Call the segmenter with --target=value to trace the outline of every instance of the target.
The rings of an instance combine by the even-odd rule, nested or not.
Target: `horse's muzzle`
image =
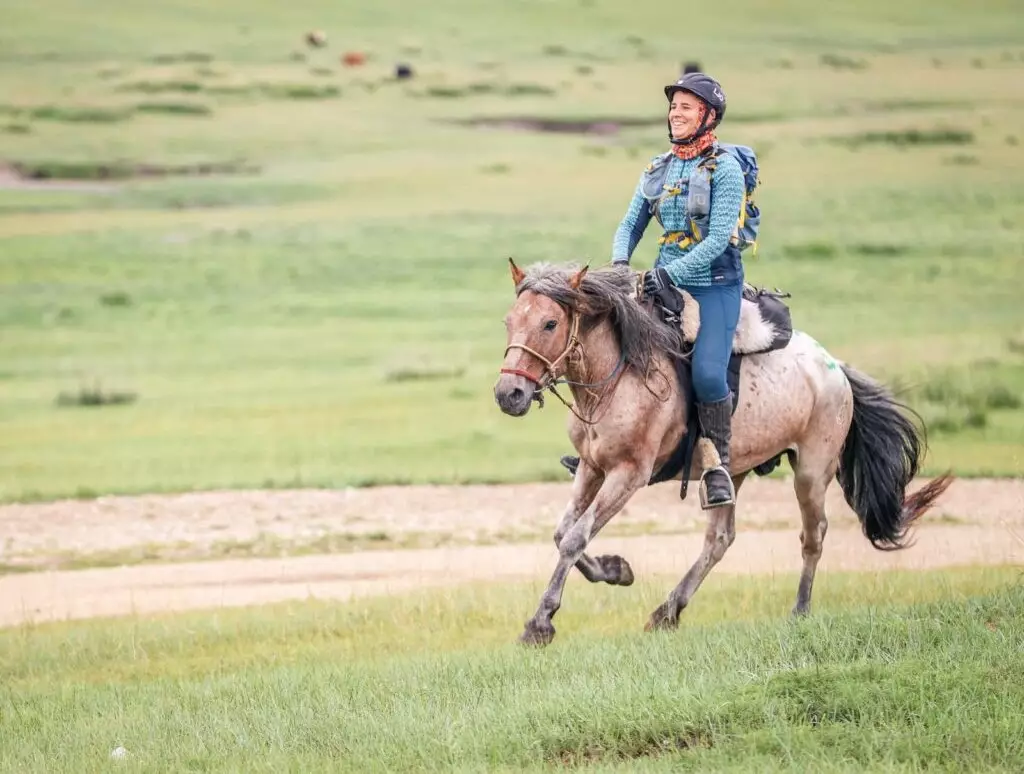
[[[526,414],[529,410],[534,397],[534,385],[522,376],[511,374],[501,374],[494,388],[495,401],[503,413],[516,417],[520,417]]]

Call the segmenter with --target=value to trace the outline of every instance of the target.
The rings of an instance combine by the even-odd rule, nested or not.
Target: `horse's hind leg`
[[[573,485],[573,493],[562,518],[554,533],[555,546],[559,546],[565,536],[591,504],[605,478],[585,462],[581,460]],[[603,582],[612,585],[630,586],[633,582],[634,576],[631,567],[624,558],[616,555],[608,555],[593,557],[584,552],[575,566],[587,580],[593,583]]]
[[[678,624],[678,618],[711,570],[721,559],[735,538],[735,505],[731,505],[709,509],[704,548],[700,555],[680,582],[672,591],[665,602],[654,611],[645,627],[646,630],[675,628]],[[732,477],[734,488],[738,495],[740,487],[747,474],[743,473]]]
[[[825,499],[827,488],[835,474],[839,457],[825,458],[826,450],[801,450],[795,470],[794,486],[801,513],[802,525],[800,538],[801,542],[803,563],[793,615],[803,615],[809,612],[816,569],[822,553],[824,539],[829,525],[825,510]]]

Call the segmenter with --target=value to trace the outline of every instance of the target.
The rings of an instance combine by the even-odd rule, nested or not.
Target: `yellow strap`
[[[659,238],[658,243],[662,245],[667,244],[675,244],[681,249],[689,246],[696,242],[684,232],[678,231],[676,232],[666,232],[663,236]]]

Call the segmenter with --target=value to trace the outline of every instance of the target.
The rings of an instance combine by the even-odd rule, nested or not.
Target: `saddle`
[[[680,499],[686,498],[694,451],[700,431],[692,380],[690,359],[699,328],[699,304],[689,293],[674,287],[661,289],[654,301],[665,324],[682,327],[684,344],[681,358],[674,358],[677,376],[686,407],[687,429],[678,447],[661,469],[655,472],[647,485],[651,485],[672,479],[682,471],[686,471],[681,480]],[[790,310],[783,300],[791,295],[777,290],[771,291],[745,283],[742,293],[740,318],[737,325],[727,372],[727,383],[734,397],[732,410],[734,414],[739,402],[741,365],[743,356],[765,353],[784,348],[792,338],[793,330]],[[780,455],[753,468],[760,477],[769,474],[782,461]]]

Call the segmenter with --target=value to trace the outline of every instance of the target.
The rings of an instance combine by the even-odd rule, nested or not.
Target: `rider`
[[[729,451],[733,397],[726,378],[732,343],[739,316],[744,275],[739,249],[732,238],[739,219],[745,190],[743,173],[737,160],[727,153],[719,154],[710,181],[710,205],[707,200],[707,177],[702,177],[697,164],[717,154],[717,139],[714,132],[726,112],[726,98],[719,82],[703,73],[688,73],[663,89],[669,102],[668,125],[672,151],[657,157],[642,174],[629,207],[613,238],[612,263],[628,265],[653,213],[664,227],[654,268],[644,276],[643,296],[654,299],[672,286],[686,290],[700,305],[700,326],[691,357],[692,377],[702,434],[714,444],[722,466],[708,466],[704,472],[708,507],[732,504],[734,493],[729,475]],[[579,460],[567,456],[562,462],[573,471]],[[703,219],[704,228],[692,223],[691,218]],[[704,233],[695,239],[695,228]]]

